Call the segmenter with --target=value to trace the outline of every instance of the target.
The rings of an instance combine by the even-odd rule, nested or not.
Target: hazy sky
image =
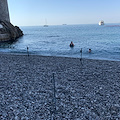
[[[11,22],[12,23],[15,25],[24,26],[28,26],[41,25],[45,24],[46,19],[47,20],[47,24],[50,25],[72,24],[97,24],[100,20],[104,20],[106,24],[107,23],[120,23],[120,0],[8,0],[9,9]]]

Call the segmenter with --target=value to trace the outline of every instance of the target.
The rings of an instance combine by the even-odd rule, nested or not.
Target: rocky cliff
[[[23,35],[23,33],[20,29],[19,27],[15,26],[13,26],[10,22],[6,21],[0,21],[0,42],[13,41],[15,40]]]

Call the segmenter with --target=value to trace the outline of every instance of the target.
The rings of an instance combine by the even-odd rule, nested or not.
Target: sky
[[[99,24],[97,23],[101,20],[104,20],[105,23],[120,23],[120,0],[8,0],[8,3],[10,18],[12,24],[20,26],[36,26],[43,25],[47,23],[49,25],[53,25],[72,24]]]

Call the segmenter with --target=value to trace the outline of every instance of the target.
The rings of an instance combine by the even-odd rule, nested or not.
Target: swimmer
[[[74,47],[74,45],[72,41],[71,40],[70,47]]]
[[[91,53],[91,49],[90,48],[88,52]]]

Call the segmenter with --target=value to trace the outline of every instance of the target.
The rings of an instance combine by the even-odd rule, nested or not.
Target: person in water
[[[72,41],[71,40],[70,47],[74,47],[74,45]]]
[[[88,52],[91,53],[91,49],[90,48]]]

